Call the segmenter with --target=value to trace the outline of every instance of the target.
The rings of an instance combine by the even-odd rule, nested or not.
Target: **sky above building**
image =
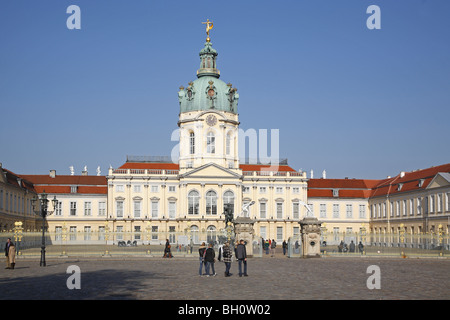
[[[5,168],[20,174],[43,174],[54,168],[58,174],[69,174],[72,165],[78,175],[86,165],[90,174],[95,174],[98,166],[105,175],[109,166],[117,167],[124,163],[127,155],[169,155],[178,142],[171,140],[179,116],[178,87],[196,79],[200,52],[206,39],[204,20],[212,20],[211,42],[218,53],[218,66],[223,81],[232,83],[240,95],[238,110],[241,130],[279,129],[279,157],[288,159],[290,166],[297,170],[314,171],[314,177],[319,177],[325,168],[328,178],[360,178],[375,179],[450,162],[449,133],[450,101],[450,28],[448,24],[449,0],[388,0],[226,1],[161,1],[59,0],[39,1],[1,1],[0,9],[0,161]],[[81,29],[68,30],[66,22],[72,15],[66,12],[70,4],[81,8]],[[371,4],[380,7],[380,29],[369,29],[366,22],[373,15],[366,10]]]

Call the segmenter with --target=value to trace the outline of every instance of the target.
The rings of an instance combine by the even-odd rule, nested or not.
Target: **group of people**
[[[348,245],[342,241],[340,243],[338,246],[338,252],[347,252],[354,253],[356,249],[356,246],[352,239],[349,245]],[[358,251],[362,254],[364,250],[364,246],[361,241],[360,241],[358,245]]]
[[[270,250],[271,257],[274,257],[276,250],[277,244],[275,240],[273,239],[268,239],[264,240],[262,237],[262,246],[267,256],[268,255]],[[287,255],[286,254],[288,248],[288,244],[285,239],[282,244],[283,255]]]
[[[199,248],[199,276],[204,276],[208,277],[217,275],[215,271],[215,252],[213,246],[213,244],[209,243],[207,248],[204,241]],[[239,240],[234,248],[234,255],[238,262],[239,277],[248,276],[247,271],[247,256],[245,244],[244,240]],[[225,242],[221,248],[219,248],[219,255],[218,260],[225,262],[225,271],[224,273],[225,277],[229,277],[233,274],[230,273],[232,259],[233,255],[233,251],[231,247],[229,242]],[[205,274],[202,273],[203,266],[205,270]],[[209,273],[211,269],[212,273]]]

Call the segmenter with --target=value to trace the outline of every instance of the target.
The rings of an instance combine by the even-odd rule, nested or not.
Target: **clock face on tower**
[[[208,115],[206,118],[206,123],[210,126],[214,126],[217,122],[217,118],[213,115]]]

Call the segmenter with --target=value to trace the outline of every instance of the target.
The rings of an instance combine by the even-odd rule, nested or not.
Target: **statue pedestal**
[[[321,222],[317,218],[313,217],[306,217],[299,221],[301,227],[302,245],[302,257],[307,258],[317,257],[321,257],[320,252],[320,246]]]
[[[235,237],[236,241],[244,240],[246,244],[246,249],[247,257],[253,257],[253,240],[254,230],[253,228],[255,221],[247,217],[239,217],[234,220],[234,227]]]

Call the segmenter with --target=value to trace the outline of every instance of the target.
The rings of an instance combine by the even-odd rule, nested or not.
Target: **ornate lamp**
[[[47,195],[45,191],[38,197],[35,195],[31,201],[32,203],[34,213],[42,218],[43,222],[42,229],[42,238],[41,255],[40,266],[46,266],[45,251],[46,246],[45,245],[45,236],[46,220],[47,216],[53,214],[54,211],[48,211],[48,204],[49,200],[47,199]],[[58,203],[55,195],[52,200],[53,208],[55,209]]]

